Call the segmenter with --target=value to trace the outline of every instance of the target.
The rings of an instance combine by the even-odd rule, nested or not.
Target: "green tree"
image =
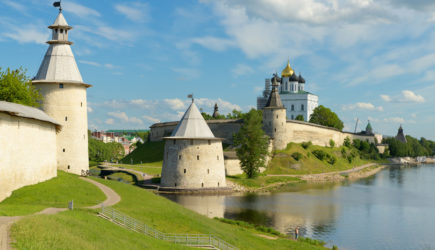
[[[301,121],[305,121],[303,115],[297,115],[295,119],[296,120]]]
[[[241,167],[245,174],[250,178],[255,178],[259,171],[259,168],[265,166],[265,159],[268,153],[268,139],[264,132],[262,128],[262,117],[261,113],[254,109],[251,109],[246,115],[242,126],[238,133],[234,135],[234,144],[236,148],[236,152],[239,159],[241,163]]]
[[[26,71],[21,68],[14,70],[7,68],[4,72],[0,67],[0,100],[26,105],[28,106],[39,107],[40,103],[38,102],[42,100],[42,96],[36,88],[32,86],[30,78],[26,76]]]
[[[322,105],[320,105],[313,110],[313,113],[310,118],[309,122],[338,129],[339,130],[341,131],[344,127],[343,123],[339,118],[336,113],[335,113],[328,108],[327,108]]]

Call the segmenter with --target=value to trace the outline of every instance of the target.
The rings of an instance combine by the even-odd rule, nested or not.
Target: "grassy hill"
[[[49,207],[65,208],[68,207],[68,201],[74,200],[74,207],[82,207],[95,205],[106,199],[104,193],[94,185],[85,181],[79,179],[77,175],[69,174],[62,171],[58,171],[58,176],[50,180],[34,185],[24,187],[13,192],[12,195],[0,203],[0,216],[11,216],[31,214],[42,210]]]
[[[34,215],[24,218],[11,227],[12,237],[15,241],[15,247],[19,249],[116,249],[122,248],[127,249],[183,249],[183,246],[178,246],[161,241],[136,233],[97,217],[95,210],[81,209],[72,210],[53,215]],[[218,220],[210,219],[187,209],[147,190],[123,183],[94,178],[98,181],[114,189],[121,197],[121,202],[113,206],[118,210],[147,224],[159,230],[169,233],[196,233],[213,234],[242,249],[324,249],[324,248],[306,243],[293,241],[281,236],[276,239],[267,239],[258,235],[269,235],[264,232],[251,228],[225,223]],[[33,194],[38,195],[41,191],[38,186]],[[51,188],[55,188],[61,183],[51,183]],[[76,177],[75,182],[83,182]],[[60,179],[66,177],[61,174]],[[45,184],[41,183],[36,186]]]
[[[159,141],[161,142],[147,142],[143,144],[138,147],[124,158],[121,161],[121,163],[129,164],[134,163],[132,164],[149,163],[155,165],[160,165],[161,166],[163,160],[164,148],[164,141]]]

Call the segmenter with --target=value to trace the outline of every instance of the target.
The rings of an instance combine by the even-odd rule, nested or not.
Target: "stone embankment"
[[[435,163],[435,157],[428,157],[422,156],[420,157],[400,157],[390,158],[389,161],[394,164],[426,164]]]

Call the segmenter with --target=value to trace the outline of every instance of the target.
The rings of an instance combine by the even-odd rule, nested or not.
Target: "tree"
[[[338,118],[337,114],[332,111],[328,108],[327,108],[322,105],[320,105],[313,110],[313,113],[310,118],[309,122],[338,129],[338,130],[342,130],[344,126],[342,121]]]
[[[297,115],[295,119],[296,120],[301,121],[305,121],[303,115]]]
[[[42,96],[36,88],[31,84],[31,80],[26,76],[26,71],[21,68],[14,70],[9,69],[2,71],[0,67],[0,100],[36,107],[40,106],[39,102],[42,101]]]
[[[245,115],[243,124],[238,133],[234,135],[234,144],[236,148],[236,152],[238,157],[240,161],[241,167],[245,174],[250,178],[255,178],[259,171],[259,168],[265,166],[265,158],[268,153],[268,139],[264,132],[262,128],[262,117],[261,113],[254,109],[252,109]]]

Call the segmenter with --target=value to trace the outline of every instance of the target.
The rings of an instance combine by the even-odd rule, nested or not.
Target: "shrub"
[[[306,142],[304,142],[300,145],[305,149],[309,148],[312,144],[312,142],[310,141]]]
[[[349,137],[347,137],[344,139],[344,143],[343,141],[344,146],[348,147],[349,149],[351,146],[351,141]]]
[[[342,148],[341,150],[341,154],[343,158],[346,158],[347,154],[347,152],[345,148]]]
[[[302,154],[298,152],[295,152],[290,155],[297,161],[298,161],[304,156]]]
[[[352,163],[353,159],[352,156],[348,155],[350,156],[347,156],[347,161],[350,163]]]
[[[332,250],[339,250],[339,248],[335,245],[333,245]]]
[[[311,152],[320,160],[322,160],[326,157],[327,153],[323,152],[325,151],[319,150],[315,150]]]
[[[327,155],[326,159],[328,160],[326,160],[329,164],[334,165],[336,163],[337,159],[335,156],[327,154],[326,157]]]
[[[329,143],[329,144],[332,149],[335,145],[335,141],[331,139],[330,138]]]

